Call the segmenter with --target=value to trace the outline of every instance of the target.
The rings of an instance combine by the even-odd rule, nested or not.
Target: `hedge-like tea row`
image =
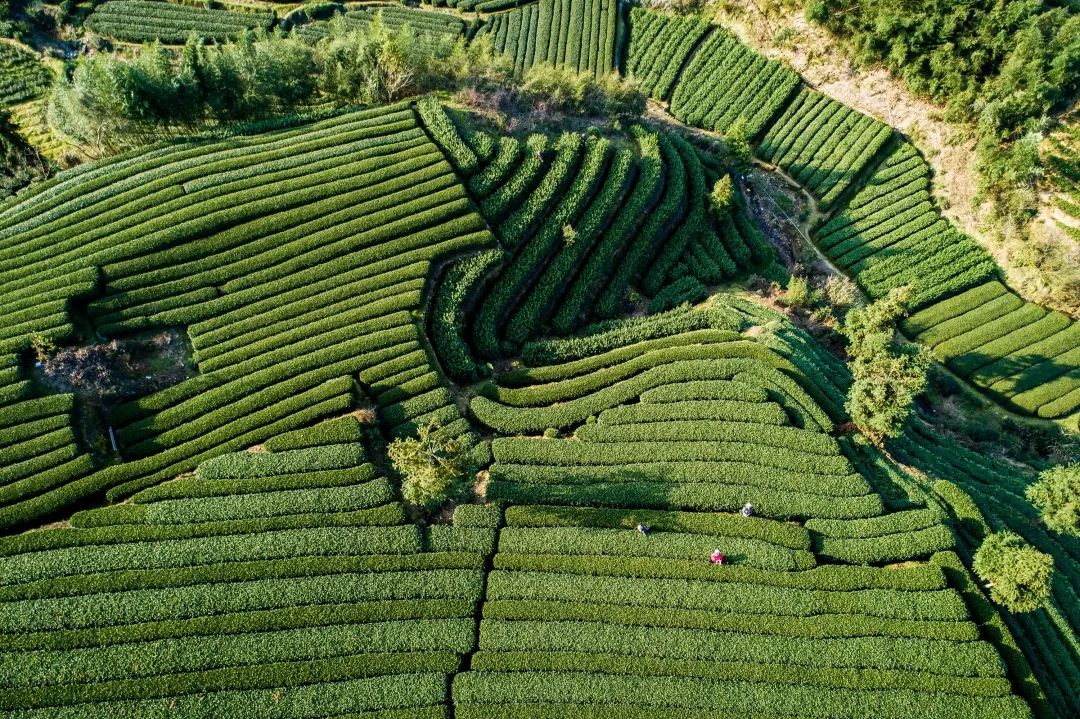
[[[573,70],[600,77],[615,70],[615,50],[618,16],[618,3],[614,0],[542,0],[487,18],[476,35],[490,35],[495,51],[509,55],[513,60],[515,72],[520,76],[530,67],[541,64],[561,65]],[[462,9],[472,9],[468,5],[485,12],[507,6],[502,0],[495,0],[495,4],[463,0],[456,6]]]
[[[585,601],[577,602],[503,599],[485,603],[485,618],[512,621],[576,621],[640,627],[668,627],[699,631],[735,632],[747,634],[816,639],[867,637],[921,638],[965,642],[978,640],[978,629],[970,622],[900,619],[874,617],[872,621],[862,614],[831,614],[802,617],[775,616],[735,611],[712,612],[695,609],[676,609],[668,607],[613,606]],[[534,555],[499,555],[495,563],[497,569],[592,573],[596,569],[610,569],[626,572],[622,576],[640,578],[659,577],[669,579],[705,579],[708,571],[686,571],[683,577],[679,572],[650,574],[646,562],[655,568],[675,562],[660,560],[637,560],[615,563],[605,558],[553,558]],[[692,564],[698,570],[709,570],[699,560]],[[1001,686],[1001,680],[987,682]],[[680,562],[689,570],[690,562]]]
[[[585,555],[627,555],[676,559],[700,558],[711,552],[717,542],[721,542],[734,561],[759,568],[790,571],[814,566],[814,556],[808,551],[794,551],[751,538],[721,537],[683,533],[667,533],[653,527],[648,537],[642,537],[631,529],[610,529],[564,527],[560,528],[506,528],[500,532],[499,551],[524,554]]]
[[[417,108],[424,125],[458,170],[467,175],[471,174],[476,170],[478,159],[475,154],[462,139],[445,111],[435,98],[429,96],[418,103]]]
[[[710,27],[704,17],[689,16],[684,17],[632,7],[629,16],[629,42],[625,67],[625,73],[639,82],[642,91],[658,99],[665,99],[671,91],[680,70],[691,52]]]
[[[280,452],[225,455],[200,464],[196,474],[199,478],[208,480],[231,479],[245,479],[258,477],[340,469],[356,466],[364,461],[364,449],[357,442],[332,446],[290,450]]]
[[[492,180],[492,186],[486,187],[486,195],[478,205],[482,213],[488,220],[490,224],[496,224],[504,218],[540,180],[545,169],[545,154],[549,153],[551,143],[545,135],[536,134],[528,137],[522,150],[521,161],[514,165],[509,173]],[[485,172],[475,176],[478,183],[485,178]]]
[[[535,671],[585,671],[613,675],[686,676],[720,680],[741,680],[781,684],[812,684],[826,691],[830,689],[854,689],[881,690],[890,689],[935,690],[975,696],[1003,696],[1010,692],[1008,680],[995,678],[958,678],[895,670],[859,669],[857,676],[851,670],[816,667],[810,672],[806,666],[720,662],[709,660],[674,660],[651,657],[606,656],[577,652],[561,652],[553,654],[538,652],[502,652],[483,650],[472,657],[471,668],[478,670]]]
[[[333,444],[360,443],[363,438],[363,432],[360,424],[355,417],[350,416],[324,422],[314,426],[275,436],[265,443],[266,448],[273,452],[324,446]]]
[[[251,671],[233,670],[193,675],[187,682],[179,675],[150,683],[146,691],[150,696],[176,694],[166,702],[170,712],[178,716],[250,716],[281,711],[282,696],[288,696],[288,706],[323,706],[335,712],[377,713],[389,717],[399,716],[415,719],[438,719],[446,716],[442,703],[446,701],[446,672],[453,663],[453,655],[436,655],[400,660],[390,656],[351,655],[362,663],[358,665],[335,659],[322,662],[269,665],[271,671]],[[75,690],[64,694],[65,699],[92,702],[76,704],[75,714],[85,717],[115,717],[124,711],[136,716],[153,716],[163,704],[163,699],[128,699],[108,693]],[[56,709],[51,708],[26,712],[28,716],[56,715]],[[37,702],[49,704],[39,691]],[[402,674],[383,674],[396,669]]]
[[[765,406],[768,401],[768,393],[759,386],[735,380],[700,380],[674,383],[643,392],[641,396],[642,405],[681,403],[679,407],[670,409],[673,414],[692,413],[692,409],[688,412],[686,402],[717,402],[716,409],[724,407],[719,402],[732,401],[758,404],[759,418],[757,423],[785,424],[786,416],[778,405],[772,405],[781,413],[776,413],[772,407]],[[644,419],[650,416],[665,417],[663,407],[642,407],[637,409],[629,408],[608,410],[604,420],[616,424],[620,417],[632,416]],[[722,412],[711,417],[717,420],[723,419]]]
[[[823,210],[829,209],[872,162],[894,134],[890,127],[851,109],[813,90],[803,89],[765,134],[758,147],[758,154],[765,160],[778,166],[817,197]]]
[[[839,449],[832,437],[816,432],[788,427],[721,421],[709,419],[681,420],[668,419],[658,424],[625,421],[613,424],[602,414],[598,423],[581,427],[574,435],[579,439],[590,442],[687,441],[718,441],[759,445],[776,448],[775,456],[783,457],[787,451],[819,455],[818,466],[823,473],[836,466],[848,469],[847,461],[838,461]]]
[[[950,676],[1000,676],[1004,673],[1000,660],[988,643],[957,643],[937,640],[870,637],[865,638],[815,639],[732,633],[718,633],[670,628],[633,628],[599,624],[548,622],[509,622],[486,620],[481,625],[480,649],[500,651],[595,651],[600,647],[610,654],[628,654],[642,652],[655,657],[689,660],[705,657],[718,661],[739,661],[755,664],[778,664],[820,666],[834,668],[906,669]]]
[[[555,440],[524,438],[499,438],[493,441],[492,447],[496,460],[510,463],[558,466],[609,466],[625,464],[627,460],[636,456],[651,462],[745,462],[807,475],[850,477],[853,472],[845,457],[838,456],[830,458],[798,451],[784,450],[775,447],[719,441],[694,441],[690,439],[681,441],[637,440],[603,442],[572,440]]]
[[[47,88],[52,78],[50,72],[32,53],[14,44],[4,43],[0,45],[0,107],[19,103],[27,100],[39,94]]]
[[[504,136],[499,138],[493,155],[482,169],[469,179],[468,185],[474,196],[479,199],[483,199],[501,184],[515,169],[515,164],[521,154],[530,146],[529,142],[540,145],[532,153],[535,157],[536,151],[542,151],[546,141],[542,135],[531,135],[524,144],[513,137]]]
[[[640,483],[671,484],[673,489],[680,484],[695,485],[731,485],[730,490],[742,484],[750,491],[760,488],[754,495],[765,496],[769,490],[778,490],[778,494],[805,492],[822,504],[821,497],[854,498],[866,495],[869,485],[858,475],[838,475],[796,474],[785,469],[737,461],[650,461],[649,457],[630,458],[619,464],[574,466],[572,471],[561,469],[561,465],[554,466],[518,464],[512,456],[491,468],[492,479],[542,485],[585,485],[593,483],[612,485]],[[767,506],[760,511],[768,514]]]
[[[645,341],[703,329],[739,330],[739,323],[730,313],[713,309],[693,310],[686,308],[677,308],[664,312],[639,317],[630,317],[602,321],[586,327],[576,336],[538,340],[525,344],[522,357],[530,366],[546,365],[583,359]],[[509,373],[504,373],[499,379],[505,378]]]
[[[269,29],[274,20],[274,13],[228,11],[166,2],[153,2],[146,0],[109,0],[95,8],[86,21],[86,27],[94,32],[130,42],[143,42],[157,40],[170,44],[183,44],[191,33],[213,40],[223,41],[250,29],[258,28]]]
[[[748,518],[716,513],[661,512],[650,510],[631,511],[603,509],[582,509],[552,506],[509,506],[505,513],[507,527],[544,527],[575,526],[634,529],[638,523],[644,523],[653,530],[672,532],[686,532],[752,538],[793,549],[805,550],[810,548],[810,539],[807,531],[793,525],[763,520],[754,517]]]
[[[433,345],[445,371],[452,377],[460,381],[479,379],[481,372],[466,339],[465,325],[469,307],[467,303],[471,289],[505,257],[500,250],[490,250],[478,255],[455,262],[440,280],[430,323]]]
[[[455,678],[453,689],[457,715],[466,719],[548,719],[569,714],[586,719],[608,719],[619,717],[674,719],[692,714],[724,716],[742,712],[747,706],[763,708],[771,716],[794,716],[827,718],[876,716],[885,719],[914,719],[924,717],[961,716],[973,719],[1019,719],[1031,716],[1029,708],[1017,697],[992,697],[920,692],[902,689],[884,691],[859,689],[822,691],[817,685],[782,685],[748,681],[721,681],[684,677],[621,677],[613,674],[566,672],[503,672],[490,670],[465,673]]]
[[[881,498],[875,494],[836,497],[790,490],[778,491],[773,487],[757,487],[748,482],[724,483],[714,476],[705,482],[650,481],[637,473],[635,464],[602,469],[594,481],[573,481],[578,468],[560,468],[560,473],[569,478],[570,483],[537,484],[494,478],[488,488],[487,498],[525,504],[545,502],[574,506],[593,506],[619,508],[675,509],[687,511],[737,511],[749,500],[761,515],[781,519],[816,517],[846,519],[876,516],[883,512]],[[776,472],[771,479],[766,471],[755,471],[754,475],[764,475],[764,481],[779,484],[788,473]]]
[[[754,138],[769,126],[770,121],[783,107],[800,82],[799,76],[785,65],[760,55],[741,43],[725,30],[714,27],[700,44],[679,78],[671,98],[671,114],[686,124],[726,134],[735,127],[741,127],[749,138]],[[773,124],[774,129],[784,123],[782,119]]]
[[[405,6],[381,5],[362,7],[345,13],[345,19],[364,29],[378,16],[387,27],[396,31],[407,26],[420,33],[428,33],[455,38],[465,33],[466,23],[460,18],[446,13],[425,11]]]

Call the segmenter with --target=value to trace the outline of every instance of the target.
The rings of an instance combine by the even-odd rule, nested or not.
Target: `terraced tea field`
[[[147,42],[157,40],[166,44],[183,44],[192,34],[212,40],[223,41],[232,38],[245,31],[256,28],[268,29],[275,20],[273,12],[241,11],[209,8],[168,2],[164,0],[110,0],[94,8],[86,22],[86,27],[96,33],[129,42]]]
[[[3,392],[13,412],[38,414],[32,382],[18,366],[34,336],[59,341],[76,333],[69,304],[83,297],[97,336],[109,337],[160,326],[183,326],[190,336],[201,374],[166,390],[116,407],[109,419],[127,462],[100,467],[76,448],[70,426],[19,443],[18,462],[7,467],[0,525],[19,527],[107,489],[116,499],[195,467],[201,459],[261,442],[275,434],[349,408],[356,377],[368,383],[383,416],[403,434],[430,415],[446,425],[460,418],[449,395],[429,366],[414,316],[431,262],[445,254],[490,246],[493,237],[437,147],[426,137],[411,106],[401,105],[341,115],[307,126],[257,136],[157,150],[77,171],[4,208],[3,273],[5,323],[0,348],[6,354]]]
[[[583,72],[601,75],[612,72],[617,29],[618,4],[613,0],[539,0],[507,12],[494,15],[480,27],[479,35],[491,35],[494,49],[513,58],[515,69],[519,74],[535,64],[558,64]],[[485,11],[490,3],[481,3],[476,6],[477,11]]]
[[[0,108],[16,104],[31,99],[48,87],[51,77],[49,70],[29,50],[11,43],[0,42]]]
[[[389,30],[396,32],[407,26],[421,35],[429,35],[444,41],[453,41],[467,31],[466,23],[461,19],[449,14],[424,11],[398,5],[365,4],[341,14],[337,20],[350,30],[366,30],[378,15]],[[298,26],[297,31],[299,36],[310,42],[315,42],[328,35],[327,22],[317,21]]]
[[[920,404],[904,434],[877,447],[854,431],[844,402],[853,380],[848,364],[784,316],[733,291],[777,261],[737,171],[688,132],[655,120],[506,131],[437,96],[380,106],[339,109],[152,146],[68,170],[0,204],[0,712],[13,717],[294,717],[306,719],[740,718],[744,717],[1053,719],[1080,715],[1080,542],[1046,527],[1024,495],[1037,469],[984,456],[929,424],[935,408]],[[341,22],[361,31],[375,20],[447,39],[487,36],[519,74],[551,62],[597,77],[621,68],[684,125],[748,138],[758,162],[800,184],[816,207],[813,241],[871,299],[912,283],[916,306],[899,328],[965,381],[1008,410],[1075,428],[1080,392],[1074,320],[1018,298],[984,249],[945,221],[929,194],[930,168],[915,147],[886,125],[809,88],[788,66],[763,58],[705,19],[621,7],[606,0],[460,1],[445,8],[347,7]],[[1008,528],[1055,561],[1051,593],[1034,612],[1012,613],[993,603],[969,566],[983,538]],[[459,442],[470,467],[457,500],[427,514],[405,501],[388,449],[432,424]],[[186,347],[154,357],[135,389],[103,397],[49,380],[58,351],[119,355],[164,336]],[[149,24],[117,18],[113,37],[183,42],[191,29],[224,39],[263,15],[151,2],[108,1],[90,17],[146,6],[175,8]],[[315,43],[326,33],[320,20],[296,31]],[[713,187],[730,180],[730,198],[718,207]]]

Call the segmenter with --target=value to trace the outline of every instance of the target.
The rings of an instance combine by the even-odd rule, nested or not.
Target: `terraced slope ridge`
[[[0,527],[19,527],[110,489],[114,500],[194,468],[203,459],[260,443],[272,435],[349,408],[358,386],[371,396],[391,433],[407,434],[430,418],[464,433],[468,427],[428,362],[415,316],[433,260],[491,245],[493,237],[437,146],[428,139],[412,107],[404,104],[338,115],[325,121],[263,134],[164,147],[81,168],[40,187],[0,210],[0,303],[8,320],[1,329],[0,427],[34,419],[38,430],[3,436],[9,458],[0,490]],[[189,335],[200,374],[169,388],[115,407],[107,418],[123,461],[109,463],[78,448],[62,397],[41,398],[22,356],[36,338],[112,337],[169,326],[183,327]]]

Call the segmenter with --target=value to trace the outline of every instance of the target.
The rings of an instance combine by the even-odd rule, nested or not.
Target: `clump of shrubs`
[[[1008,531],[991,534],[985,539],[973,558],[973,569],[990,590],[991,599],[1013,613],[1035,611],[1049,597],[1054,564],[1053,558],[1029,545],[1017,534]]]
[[[646,97],[634,81],[622,78],[615,72],[597,78],[590,73],[582,73],[565,67],[541,64],[526,70],[520,90],[521,97],[537,112],[543,114],[553,112],[591,116],[624,118],[640,116],[645,111]]]

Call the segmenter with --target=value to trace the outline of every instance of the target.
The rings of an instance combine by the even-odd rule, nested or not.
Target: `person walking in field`
[[[710,559],[711,563],[718,566],[722,566],[724,559],[724,554],[718,549],[714,549],[713,553],[711,554]]]
[[[636,527],[636,531],[644,537],[647,537],[649,532],[649,527],[639,522]]]
[[[754,507],[750,502],[746,502],[743,507],[741,511],[741,515],[745,518],[749,518],[753,515]]]

